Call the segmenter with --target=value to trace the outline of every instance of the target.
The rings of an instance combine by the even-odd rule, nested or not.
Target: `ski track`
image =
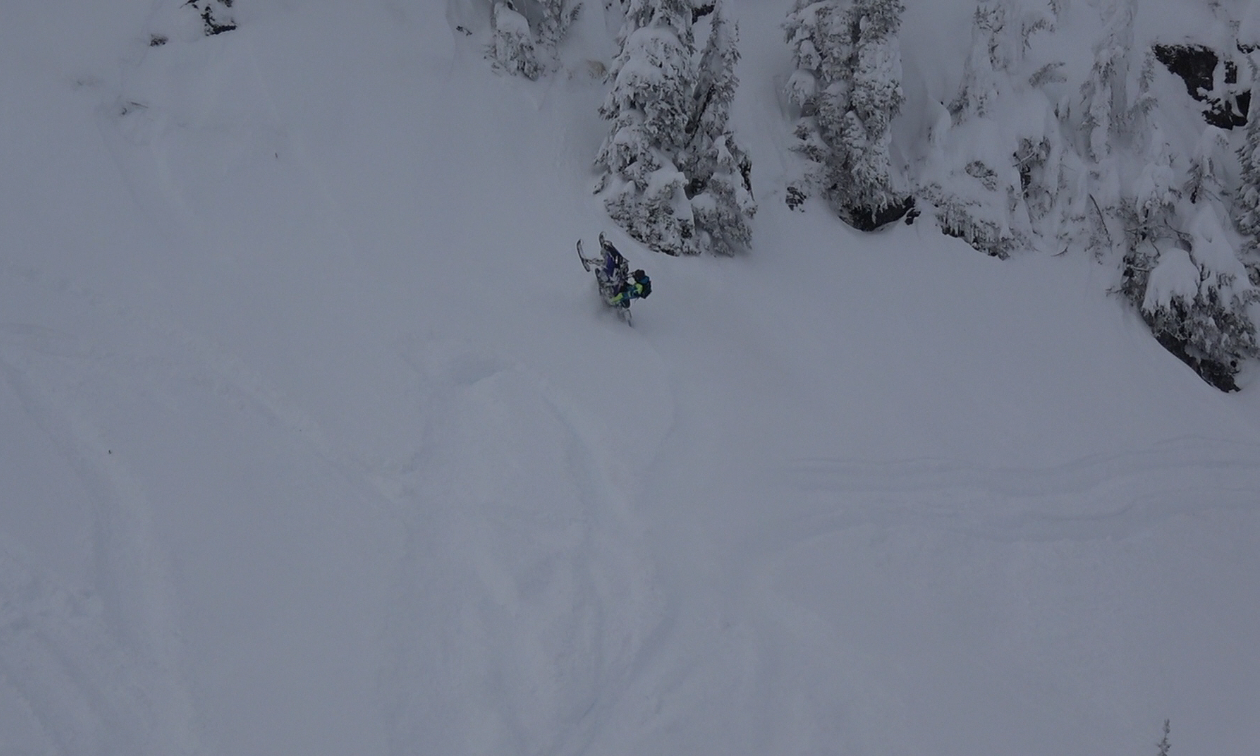
[[[593,438],[592,426],[575,404],[528,369],[457,343],[429,342],[410,347],[408,356],[426,389],[426,404],[433,409],[425,444],[409,470],[396,473],[393,499],[407,517],[408,547],[397,571],[389,636],[396,658],[387,671],[384,706],[390,713],[393,754],[456,752],[585,754],[608,714],[606,691],[618,689],[640,644],[658,618],[653,602],[650,565],[633,546],[637,542],[624,489],[626,475]]]
[[[1195,521],[1252,514],[1260,504],[1260,447],[1215,439],[1184,436],[1125,453],[1093,456],[1046,468],[999,468],[946,460],[865,461],[806,459],[767,475],[768,487],[757,494],[779,503],[778,516],[745,527],[728,542],[715,544],[718,577],[709,587],[718,597],[711,608],[712,636],[741,639],[707,647],[709,675],[725,674],[731,689],[745,691],[734,707],[763,713],[764,720],[752,730],[766,739],[744,753],[834,751],[862,753],[920,752],[938,740],[956,752],[970,737],[1018,750],[1026,739],[1054,737],[1020,707],[1032,694],[1020,670],[1029,662],[1020,653],[963,640],[959,648],[972,648],[971,667],[921,650],[928,637],[954,629],[895,629],[902,603],[925,606],[965,600],[973,605],[961,631],[983,638],[996,620],[1010,638],[1022,638],[1034,656],[1053,646],[1065,655],[1061,667],[1031,685],[1055,691],[1063,708],[1077,712],[1082,726],[1066,739],[1078,748],[1124,740],[1113,723],[1136,716],[1121,706],[1132,694],[1119,681],[1131,675],[1161,676],[1159,668],[1124,652],[1134,630],[1110,615],[1116,602],[1135,615],[1156,614],[1158,556],[1149,555],[1147,534],[1168,529],[1196,533]],[[950,675],[958,687],[994,707],[987,717],[965,706],[952,708],[974,726],[968,734],[951,725],[933,737],[915,726],[892,730],[868,725],[874,719],[913,721],[919,709],[905,693],[934,680],[915,681],[914,664],[958,666]],[[1071,641],[1045,633],[1038,612],[1053,613],[1069,605],[1081,624],[1060,629]],[[1097,583],[1065,582],[1053,566],[1069,560],[1094,565]],[[1069,692],[1082,663],[1099,676],[1091,700]],[[827,604],[794,589],[801,574],[810,574],[833,597]],[[939,575],[934,567],[941,558],[968,565],[963,574]],[[903,643],[902,657],[874,656],[865,648],[893,648]],[[994,542],[986,559],[974,560],[975,540]],[[749,657],[742,677],[730,673]],[[888,633],[878,645],[870,633]],[[1220,671],[1195,671],[1211,679]]]
[[[345,450],[335,451],[312,419],[262,385],[263,381],[228,355],[216,355],[214,366],[230,374],[232,388],[245,391],[288,427],[304,434],[326,460],[362,475],[406,530],[404,553],[396,568],[382,644],[391,654],[381,661],[380,704],[389,723],[392,754],[486,749],[502,753],[583,753],[603,714],[599,696],[624,669],[645,623],[653,621],[645,566],[633,550],[626,497],[620,491],[627,478],[591,441],[591,424],[573,403],[524,368],[463,346],[404,345],[402,356],[418,365],[417,382],[429,400],[413,411],[421,426],[446,424],[443,445],[368,462]],[[209,220],[191,209],[199,202],[177,177],[181,172],[172,156],[188,129],[206,130],[139,75],[130,86],[144,107],[106,110],[100,125],[137,202],[162,223],[168,237],[179,244],[207,236]],[[269,112],[266,123],[316,203],[335,221],[341,211],[301,144],[300,134],[288,132],[252,51],[240,81],[248,82],[244,97]],[[521,494],[495,478],[511,481],[520,455],[554,470],[554,489]],[[479,669],[486,689],[451,698],[451,690],[467,678],[469,668]],[[486,445],[496,449],[476,474],[461,471],[461,454],[446,449],[453,440],[464,456],[484,458]],[[219,63],[195,87],[214,90],[224,76]],[[465,710],[460,701],[495,702],[487,710]],[[512,443],[505,447],[481,423],[489,423]],[[232,43],[252,50],[250,37],[238,33]],[[508,406],[534,420],[516,425]],[[341,223],[335,224],[346,248],[352,245]],[[454,544],[477,544],[470,554]],[[537,472],[519,477],[527,485]]]
[[[75,593],[59,587],[54,577],[29,573],[13,555],[5,554],[0,575],[9,575],[0,604],[7,614],[0,635],[0,663],[7,683],[35,714],[56,753],[198,753],[190,702],[179,672],[180,654],[163,552],[152,533],[152,513],[143,489],[120,456],[112,454],[104,425],[93,405],[104,396],[117,396],[124,386],[146,383],[122,371],[111,355],[101,354],[72,337],[48,329],[18,324],[0,324],[0,374],[27,414],[49,438],[92,500],[91,552],[95,558],[94,584]]]
[[[186,655],[165,545],[154,529],[154,511],[143,480],[125,462],[134,418],[184,412],[190,395],[217,404],[225,413],[260,416],[358,491],[369,508],[364,513],[389,522],[393,516],[368,465],[335,448],[314,420],[242,361],[169,319],[110,302],[75,282],[50,281],[38,273],[2,267],[15,300],[59,301],[60,312],[70,316],[69,331],[22,323],[0,323],[0,375],[29,418],[48,436],[89,497],[94,584],[72,591],[57,587],[56,576],[32,573],[12,554],[1,553],[0,576],[11,575],[0,597],[5,616],[0,631],[0,674],[14,698],[0,701],[0,710],[23,724],[10,737],[41,744],[36,751],[61,754],[189,754],[207,752],[186,675]]]
[[[585,752],[610,704],[599,699],[625,671],[646,629],[656,622],[647,561],[636,550],[626,490],[631,480],[602,449],[596,426],[571,399],[526,368],[467,346],[423,341],[401,346],[401,357],[415,366],[421,405],[406,409],[427,432],[428,445],[368,462],[347,450],[335,451],[310,418],[266,390],[241,364],[233,365],[233,386],[242,387],[290,427],[306,434],[326,460],[359,472],[405,527],[403,554],[396,567],[381,644],[390,651],[381,662],[379,694],[392,753],[475,752],[568,754]],[[100,125],[136,200],[181,245],[210,236],[211,220],[193,209],[202,204],[198,192],[185,186],[175,154],[187,152],[189,131],[196,130],[200,151],[215,143],[214,123],[175,101],[139,69],[128,78],[124,103],[143,103],[104,110]],[[325,208],[345,249],[353,247],[338,206],[297,132],[288,129],[257,61],[250,35],[238,31],[225,44],[244,51],[238,77],[227,74],[229,64],[210,60],[191,87],[212,93],[231,80],[243,102],[256,102],[267,115],[238,141],[275,144],[317,205]],[[541,490],[514,490],[535,485],[539,472],[518,467],[541,467],[552,484]],[[486,687],[451,694],[475,678]],[[480,460],[471,470],[465,459]]]
[[[822,459],[802,460],[779,472],[781,482],[805,495],[810,513],[790,527],[811,531],[874,522],[890,525],[909,520],[934,523],[992,539],[1015,541],[1128,537],[1169,516],[1197,514],[1220,508],[1253,510],[1259,505],[1254,492],[1260,488],[1260,446],[1195,436],[1163,440],[1149,448],[1108,455],[1097,455],[1046,468],[991,468],[943,459],[904,460],[881,463]]]
[[[415,383],[397,411],[414,424],[419,442],[386,455],[370,454],[323,430],[312,414],[239,356],[168,318],[105,300],[79,284],[0,264],[13,289],[57,301],[75,327],[61,330],[25,322],[0,323],[0,375],[31,420],[47,434],[92,498],[96,584],[72,588],[30,566],[0,531],[0,754],[208,753],[191,688],[168,561],[142,477],[110,448],[120,420],[102,405],[175,411],[189,392],[278,427],[300,452],[326,466],[368,505],[364,517],[401,532],[378,543],[390,566],[377,639],[376,690],[389,753],[575,754],[921,752],[926,743],[880,725],[918,711],[887,662],[863,652],[858,621],[824,615],[786,592],[791,560],[812,558],[836,543],[875,559],[943,540],[952,547],[976,537],[1021,550],[1077,546],[1137,536],[1174,518],[1256,509],[1260,447],[1187,436],[1142,449],[1037,468],[1001,468],[954,460],[802,459],[751,473],[743,496],[777,503],[763,521],[722,523],[723,507],[703,489],[705,473],[720,474],[721,434],[701,413],[680,413],[676,399],[689,384],[670,375],[666,430],[641,470],[624,461],[602,418],[539,371],[492,350],[457,340],[410,336],[394,344]],[[216,219],[200,209],[217,184],[196,185],[197,167],[273,158],[296,176],[306,204],[323,209],[324,225],[347,250],[355,245],[331,186],[295,128],[291,129],[259,63],[255,32],[244,28],[200,49],[199,66],[171,73],[158,63],[163,50],[143,51],[125,65],[122,89],[98,109],[98,127],[137,205],[174,246],[210,255]],[[669,373],[648,327],[633,334],[657,359],[644,374]],[[576,137],[566,130],[554,137],[553,168],[573,169],[563,147]],[[207,105],[229,87],[238,95],[237,109],[215,114]],[[155,0],[148,30],[160,31],[174,3]],[[778,133],[779,121],[754,113],[744,117],[764,133]],[[448,21],[465,5],[451,1]],[[693,395],[682,406],[707,406]]]
[[[957,592],[984,592],[932,574],[942,554],[969,554],[976,540],[995,542],[999,557],[972,567],[976,587],[1018,604],[1021,571],[1040,581],[1042,565],[1075,558],[1097,563],[1110,580],[1106,590],[1149,592],[1149,583],[1123,543],[1189,519],[1255,512],[1260,481],[1260,446],[1215,438],[1174,437],[1144,448],[1038,468],[1008,468],[944,459],[866,460],[815,458],[742,471],[736,501],[718,500],[698,482],[724,452],[723,431],[703,411],[678,415],[644,477],[654,481],[637,500],[645,521],[651,521],[662,620],[641,648],[615,714],[594,745],[599,752],[628,754],[681,748],[713,753],[920,752],[934,742],[916,727],[890,729],[870,723],[913,719],[918,708],[903,692],[932,681],[900,668],[905,663],[864,649],[892,644],[867,636],[871,606],[851,603],[884,586],[906,601],[935,602],[904,587],[906,579]],[[960,685],[1022,726],[976,721],[974,711],[957,712],[1017,752],[1038,723],[1018,707],[1032,696],[1021,682],[1005,683],[992,671],[1023,666],[1004,649],[977,649],[980,672],[958,669]],[[1061,705],[1078,713],[1084,726],[1069,738],[1083,749],[1107,740],[1122,745],[1113,720],[1133,721],[1134,712],[1115,708],[1132,693],[1116,687],[1122,662],[1110,660],[1093,709],[1068,692],[1076,667],[1070,665],[1044,685],[1063,686]],[[1084,648],[1101,659],[1118,658],[1127,628],[1111,623],[1092,591],[1076,596],[1069,589],[1064,601],[1082,602],[1082,616],[1098,615],[1099,628],[1077,630]],[[1057,642],[1016,612],[1002,620],[1034,649]],[[802,574],[838,597],[830,607],[791,594]],[[689,409],[706,404],[676,375],[671,388]],[[1001,609],[995,600],[970,597],[978,618]],[[761,512],[751,520],[729,520],[731,512]],[[952,753],[971,736],[951,733]],[[1043,586],[1046,597],[1065,589],[1053,580]],[[1129,670],[1145,669],[1146,660],[1125,658]],[[1003,684],[1013,689],[1009,701],[993,695]],[[915,658],[918,639],[906,642],[906,658]],[[712,390],[707,400],[723,401],[721,390]],[[928,656],[920,663],[953,665]]]

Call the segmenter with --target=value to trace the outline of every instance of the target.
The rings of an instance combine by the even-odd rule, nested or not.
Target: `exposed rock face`
[[[1222,61],[1215,51],[1206,46],[1185,44],[1171,45],[1156,44],[1153,48],[1155,56],[1168,70],[1182,79],[1191,97],[1205,105],[1204,118],[1208,124],[1226,129],[1245,125],[1250,101],[1250,92],[1248,88],[1239,86],[1237,64],[1228,58]],[[1218,89],[1216,82],[1216,73],[1218,66],[1223,66],[1222,86]]]

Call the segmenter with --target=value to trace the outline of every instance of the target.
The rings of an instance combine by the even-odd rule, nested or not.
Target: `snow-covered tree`
[[[189,0],[185,5],[192,8],[201,17],[204,27],[204,33],[208,36],[212,36],[236,29],[237,25],[232,15],[231,10],[234,0]]]
[[[1260,292],[1250,281],[1211,205],[1202,204],[1185,234],[1176,244],[1160,244],[1150,269],[1130,268],[1132,293],[1141,292],[1140,310],[1153,333],[1163,346],[1187,363],[1209,383],[1225,391],[1237,389],[1234,379],[1243,360],[1260,356],[1255,327],[1247,312],[1249,305],[1260,300]]]
[[[973,14],[972,43],[964,69],[964,75],[958,96],[949,106],[958,121],[973,116],[986,117],[1000,92],[1010,90],[1005,81],[1008,77],[1020,73],[1033,34],[1054,29],[1054,17],[1050,8],[1024,5],[1012,0],[980,0]],[[1030,84],[1036,88],[1053,75],[1059,64],[1048,64],[1029,76]]]
[[[1189,173],[1166,136],[1161,105],[1152,93],[1154,59],[1149,55],[1138,78],[1138,89],[1132,105],[1120,112],[1118,100],[1109,107],[1111,127],[1107,143],[1112,154],[1095,165],[1096,176],[1121,175],[1115,150],[1126,149],[1140,167],[1135,180],[1121,189],[1117,215],[1124,222],[1126,249],[1121,266],[1121,292],[1138,308],[1159,342],[1193,368],[1208,382],[1223,390],[1237,389],[1233,379],[1242,360],[1257,356],[1256,332],[1247,310],[1260,296],[1220,220],[1226,213],[1218,194],[1211,190],[1216,174],[1211,157],[1216,139],[1211,131],[1205,131]],[[1093,127],[1095,136],[1104,130],[1101,122]],[[1090,142],[1090,151],[1096,154],[1096,144]]]
[[[957,122],[972,117],[984,117],[990,115],[991,110],[1000,93],[999,71],[1005,72],[1010,66],[1013,58],[1010,48],[1009,19],[1011,12],[1009,3],[998,0],[981,0],[973,14],[972,43],[964,68],[964,74],[959,94],[948,108]]]
[[[1127,247],[1122,264],[1122,282],[1120,290],[1134,305],[1144,308],[1147,300],[1147,273],[1157,265],[1164,250],[1171,247],[1186,248],[1189,240],[1176,229],[1177,204],[1182,194],[1177,189],[1176,173],[1173,169],[1171,147],[1163,137],[1162,130],[1156,125],[1151,135],[1144,165],[1130,195],[1123,198],[1117,214],[1123,219]]]
[[[526,18],[516,10],[511,0],[502,0],[495,4],[493,11],[493,38],[492,57],[497,64],[510,73],[522,75],[529,79],[536,79],[541,72],[532,33]]]
[[[901,88],[901,62],[897,36],[904,8],[900,0],[797,0],[784,25],[797,69],[788,84],[788,98],[800,108],[801,117],[794,131],[797,142],[794,149],[812,162],[810,173],[788,193],[791,204],[818,190],[845,221],[860,229],[871,230],[903,215],[909,206],[908,195],[897,187],[891,163],[891,121],[898,113],[904,98]]]
[[[747,247],[751,239],[750,221],[756,210],[751,188],[751,162],[745,151],[737,144],[729,124],[729,113],[738,83],[734,70],[739,58],[737,26],[727,21],[720,1],[713,6],[709,39],[700,60],[693,98],[693,112],[687,127],[688,145],[680,157],[680,167],[687,178],[686,193],[690,200],[699,250],[731,255],[738,249]]]
[[[1239,231],[1253,240],[1260,238],[1260,98],[1260,74],[1253,59],[1251,63],[1253,82],[1250,111],[1247,122],[1244,145],[1237,152],[1241,165],[1240,186],[1232,210],[1233,219]]]
[[[1226,132],[1219,127],[1208,125],[1204,129],[1194,153],[1190,158],[1191,162],[1187,180],[1183,187],[1183,192],[1193,204],[1203,200],[1221,201],[1223,197],[1223,167],[1222,155],[1228,155],[1229,144]]]
[[[595,163],[603,172],[596,191],[602,195],[608,212],[632,237],[655,249],[672,255],[698,252],[693,215],[686,191],[687,179],[677,164],[689,141],[687,129],[695,109],[693,97],[697,75],[692,59],[694,54],[692,6],[688,0],[630,0],[618,39],[620,49],[610,72],[612,85],[599,114],[613,125],[598,154]]]
[[[1053,26],[1049,12],[1025,10],[1011,0],[980,0],[973,16],[972,43],[957,96],[937,114],[929,155],[920,177],[922,197],[935,207],[935,216],[943,231],[960,238],[987,254],[1004,258],[1019,246],[1036,246],[1037,236],[1060,237],[1060,219],[1068,210],[1059,206],[1065,183],[1062,167],[1067,156],[1054,106],[1040,88],[1058,80],[1058,64],[1050,63],[1028,73],[1025,56],[1031,36]]]
[[[1041,133],[1025,133],[1020,136],[1014,159],[1020,182],[1021,199],[1034,232],[1047,239],[1053,237],[1057,239],[1056,247],[1062,249],[1066,241],[1063,237],[1066,232],[1061,226],[1071,211],[1062,201],[1068,196],[1064,166],[1070,162],[1053,113],[1046,109]]]
[[[1130,62],[1136,6],[1133,0],[1113,0],[1103,7],[1102,33],[1094,47],[1094,61],[1080,90],[1080,116],[1071,120],[1081,138],[1079,153],[1088,178],[1078,190],[1088,195],[1087,229],[1082,239],[1100,261],[1121,254],[1124,280],[1130,281],[1130,270],[1149,268],[1148,258],[1159,239],[1151,235],[1158,230],[1159,238],[1167,238],[1172,228],[1139,218],[1135,190],[1130,181],[1132,171],[1124,168],[1126,157],[1159,158],[1163,148],[1153,128],[1158,122],[1158,103],[1151,90],[1155,68],[1153,55],[1147,54],[1139,80],[1139,92],[1131,105],[1128,96]],[[1143,180],[1148,182],[1155,176],[1148,171]],[[1171,211],[1156,220],[1171,218]],[[1142,298],[1139,290],[1135,303]],[[1128,283],[1121,287],[1127,292]]]
[[[796,69],[786,86],[786,96],[800,111],[800,118],[794,131],[798,143],[793,147],[817,167],[815,175],[809,176],[788,194],[790,206],[794,197],[800,202],[810,193],[808,184],[827,181],[821,169],[831,159],[831,147],[821,135],[825,127],[838,132],[839,114],[845,111],[836,103],[837,95],[847,95],[848,64],[851,57],[848,8],[844,0],[797,0],[784,23],[787,41],[793,52]]]
[[[1256,330],[1251,315],[1260,299],[1260,267],[1249,268],[1237,238],[1220,225],[1231,202],[1237,228],[1250,238],[1243,247],[1254,251],[1260,232],[1260,108],[1255,108],[1245,146],[1240,150],[1242,186],[1234,192],[1225,134],[1220,128],[1206,127],[1197,140],[1183,140],[1185,124],[1157,95],[1161,60],[1156,49],[1141,56],[1135,44],[1137,0],[1099,0],[1101,23],[1093,46],[1094,58],[1073,97],[1066,89],[1063,64],[1038,57],[1054,47],[1030,44],[1031,34],[1053,30],[1064,8],[1038,0],[979,0],[974,18],[972,43],[956,98],[936,105],[923,158],[916,165],[920,199],[932,205],[942,230],[1000,258],[1019,248],[1088,249],[1098,261],[1117,267],[1121,281],[1118,290],[1142,316],[1160,343],[1195,369],[1207,382],[1229,391],[1242,361],[1257,356]],[[1260,31],[1238,42],[1260,50]],[[1223,64],[1215,72],[1222,80],[1230,75]]]
[[[1129,75],[1129,58],[1132,52],[1137,0],[1113,0],[1103,34],[1094,49],[1094,61],[1089,74],[1081,89],[1084,106],[1083,126],[1086,138],[1088,156],[1095,161],[1101,161],[1109,155],[1114,143],[1125,136],[1128,123],[1129,105],[1127,97],[1127,83]]]
[[[490,57],[502,70],[534,79],[554,67],[557,49],[580,10],[581,4],[572,0],[499,0],[494,4],[492,18],[493,39],[490,50]]]
[[[1177,186],[1177,177],[1173,167],[1172,146],[1164,139],[1162,129],[1156,126],[1152,135],[1152,145],[1147,154],[1148,158],[1134,187],[1134,209],[1138,222],[1148,227],[1158,223],[1167,223],[1175,211],[1177,202],[1182,196]]]
[[[554,50],[566,36],[570,27],[577,17],[581,9],[581,3],[574,0],[536,0],[539,8],[539,18],[536,35],[541,45],[550,50]]]

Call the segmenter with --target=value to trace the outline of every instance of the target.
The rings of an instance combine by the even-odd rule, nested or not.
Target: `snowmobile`
[[[581,238],[576,244],[579,257],[585,270],[589,272],[594,271],[599,291],[606,305],[615,309],[622,320],[632,326],[630,307],[631,300],[645,298],[651,294],[651,280],[641,268],[632,272],[626,259],[602,233],[599,237],[601,252],[601,257],[585,257]]]

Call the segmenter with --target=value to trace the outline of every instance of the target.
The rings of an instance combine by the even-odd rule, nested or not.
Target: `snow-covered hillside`
[[[606,124],[598,115],[617,26],[597,0],[575,21],[558,70],[535,81],[496,74],[484,57],[490,14],[487,2],[388,0],[233,3],[234,30],[206,37],[202,18],[176,0],[57,3],[11,0],[0,11],[0,545],[0,755],[55,754],[857,754],[1154,754],[1167,718],[1176,754],[1254,755],[1260,733],[1260,398],[1245,371],[1238,394],[1217,392],[1158,344],[1138,315],[1113,295],[1117,272],[1082,250],[994,259],[920,221],[863,236],[818,207],[786,208],[791,120],[780,95],[792,62],[780,25],[790,3],[730,0],[743,56],[732,124],[753,158],[753,251],[731,258],[657,256],[616,230],[591,190]],[[969,43],[970,3],[912,3],[904,32],[907,107],[898,135],[927,128],[925,98],[956,90]],[[602,305],[572,246],[603,231],[653,279],[628,329]],[[1203,18],[1198,2],[1163,0],[1144,19]]]

